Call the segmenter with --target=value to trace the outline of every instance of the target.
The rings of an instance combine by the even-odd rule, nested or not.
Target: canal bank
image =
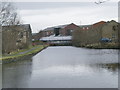
[[[120,49],[120,44],[118,43],[114,43],[108,42],[106,43],[101,43],[87,44],[80,44],[82,45],[77,44],[73,44],[73,46],[78,47],[82,48],[80,47],[84,48],[93,49]]]
[[[8,63],[20,60],[24,60],[25,58],[29,56],[30,57],[38,53],[49,46],[45,45],[37,45],[33,47],[30,47],[32,48],[22,50],[17,52],[13,52],[12,54],[2,56],[2,58],[0,58],[0,59],[2,62],[2,64]]]

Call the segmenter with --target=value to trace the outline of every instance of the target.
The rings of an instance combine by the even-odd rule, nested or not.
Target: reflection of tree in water
[[[108,64],[98,64],[98,66],[102,67],[100,68],[105,68],[110,71],[115,72],[117,72],[118,69],[120,69],[120,64],[116,63],[110,63]]]
[[[23,86],[23,87],[27,87],[27,81],[28,83],[30,76],[31,78],[32,70],[31,72],[32,68],[32,58],[30,57],[26,57],[25,59],[24,57],[24,61],[21,57],[21,60],[16,61],[18,62],[7,63],[9,64],[4,64],[2,65],[3,69],[2,76],[3,74],[3,87],[6,88],[19,88]]]
[[[95,64],[89,64],[89,68],[90,67],[94,70],[96,71],[94,72],[99,71],[99,72],[102,71],[104,69],[108,70],[110,72],[117,73],[119,68],[120,71],[120,64],[116,63],[109,63],[105,64],[107,63],[103,63],[99,64],[101,63],[97,63]]]

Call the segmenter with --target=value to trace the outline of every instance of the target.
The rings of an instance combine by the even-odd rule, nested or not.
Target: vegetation
[[[118,71],[116,70],[120,69],[120,64],[118,63],[110,63],[106,64],[98,64],[103,67],[101,68],[105,68],[111,71]]]
[[[8,25],[17,25],[21,24],[21,21],[19,16],[17,10],[12,2],[0,2],[0,21],[1,21],[0,25],[4,26],[5,24],[5,26]]]
[[[90,48],[99,49],[116,49],[120,48],[120,43],[118,42],[120,42],[118,38],[120,37],[118,36],[117,36],[119,32],[118,31],[117,33],[118,29],[116,31],[112,30],[112,28],[109,29],[109,28],[106,30],[110,30],[105,32],[102,31],[106,31],[102,28],[104,26],[101,26],[97,27],[99,26],[93,28],[89,28],[89,30],[82,30],[82,28],[78,28],[80,29],[74,31],[73,34],[72,42],[73,46],[80,47]],[[109,41],[101,41],[102,37],[108,37],[113,38],[111,37],[112,35],[112,31],[114,31],[114,35],[116,35],[116,37],[114,40],[107,42]],[[111,21],[111,24],[114,22],[112,21]],[[110,27],[114,26],[114,25],[110,25],[112,26]],[[108,33],[110,34],[105,34]],[[110,31],[111,30],[111,33]],[[109,36],[106,36],[107,35]]]
[[[46,45],[37,45],[33,47],[31,47],[28,49],[24,49],[17,52],[13,52],[9,55],[5,55],[1,58],[0,59],[0,60],[4,60],[8,59],[6,60],[13,59],[24,56],[38,53],[39,52],[48,46]]]
[[[98,49],[96,48],[101,49],[107,49],[105,48],[110,49],[116,49],[120,48],[118,44],[119,43],[110,42],[108,43],[98,43],[92,44],[88,44],[85,46],[83,47],[89,48],[93,48]]]

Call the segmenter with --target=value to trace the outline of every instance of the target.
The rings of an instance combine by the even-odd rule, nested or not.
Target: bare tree
[[[21,21],[17,12],[17,10],[13,4],[14,3],[8,2],[1,2],[0,5],[1,6],[0,9],[0,19],[2,27],[4,25],[16,25],[21,24]]]

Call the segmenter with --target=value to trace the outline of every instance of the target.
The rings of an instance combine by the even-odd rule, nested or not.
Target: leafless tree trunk
[[[16,25],[21,24],[21,21],[17,12],[17,10],[14,6],[13,3],[9,2],[1,2],[0,5],[0,19],[1,23],[0,23],[2,26],[7,25]]]

